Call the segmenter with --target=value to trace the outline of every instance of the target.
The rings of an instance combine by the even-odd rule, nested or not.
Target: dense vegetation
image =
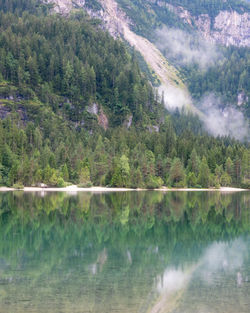
[[[218,48],[221,58],[217,60],[216,65],[211,66],[207,69],[203,70],[196,64],[190,64],[186,67],[178,61],[178,52],[169,54],[166,45],[163,52],[168,60],[182,72],[191,93],[194,99],[198,100],[206,94],[211,92],[220,96],[225,104],[238,105],[238,96],[242,97],[241,109],[249,119],[250,113],[249,74],[249,47],[239,48],[231,46],[227,48],[223,47]],[[180,29],[187,32],[193,32],[195,28],[194,25],[191,26],[168,9],[167,7],[161,6],[155,2],[140,1],[118,0],[119,3],[134,23],[132,27],[137,32],[157,43],[158,38],[153,30],[162,26],[163,24],[172,29]],[[177,6],[179,5],[190,11],[192,15],[203,14],[208,14],[212,19],[218,14],[220,10],[234,10],[241,12],[250,10],[249,4],[245,2],[232,0],[232,1],[211,0],[195,1],[188,0],[184,1],[172,0],[167,0],[166,3]],[[194,42],[191,43],[190,49],[195,50],[196,44],[200,42],[194,34]]]
[[[218,14],[220,10],[235,10],[239,12],[250,9],[250,5],[243,0],[189,0],[165,0],[165,2],[166,2],[173,5],[178,5],[183,7],[190,11],[192,15],[207,14],[211,17],[213,18],[214,17]]]
[[[16,5],[8,12],[0,11],[0,117],[0,168],[2,185],[35,185],[42,182],[52,186],[64,186],[66,182],[76,183],[82,186],[103,185],[156,188],[164,184],[177,187],[188,186],[204,187],[224,185],[249,186],[249,148],[229,138],[212,138],[205,133],[197,117],[189,115],[185,116],[177,112],[171,116],[167,115],[159,99],[140,70],[134,54],[130,55],[122,43],[113,39],[99,28],[99,23],[78,12],[68,18],[51,15],[42,14],[40,6],[33,8],[33,1],[27,2],[29,13],[20,14],[24,1],[15,1]]]
[[[212,93],[218,96],[226,103],[237,105],[240,107],[247,117],[250,118],[250,85],[249,81],[250,73],[250,69],[249,65],[250,59],[250,49],[246,47],[237,48],[232,46],[227,48],[222,49],[223,56],[220,61],[216,62],[216,65],[211,66],[205,70],[201,70],[198,66],[194,64],[190,66],[183,67],[182,70],[186,78],[186,82],[188,86],[193,98],[199,100],[207,93]]]

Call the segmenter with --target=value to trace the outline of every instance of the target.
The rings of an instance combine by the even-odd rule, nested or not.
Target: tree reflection
[[[116,303],[119,299],[121,307],[128,307],[128,302],[132,301],[130,306],[140,307],[142,300],[151,293],[157,277],[173,266],[177,268],[189,268],[198,262],[210,244],[218,240],[231,240],[239,236],[246,236],[250,230],[249,205],[250,200],[248,192],[224,194],[217,192],[137,192],[132,192],[93,194],[94,193],[78,193],[74,195],[63,193],[34,193],[12,192],[0,194],[0,283],[12,280],[5,288],[0,284],[0,301],[6,301],[15,293],[20,296],[21,287],[39,302],[47,295],[56,294],[62,285],[67,287],[62,292],[65,297],[70,293],[70,309],[74,312],[74,298],[78,300],[87,307],[88,303],[96,303],[95,312],[109,312],[110,308],[105,303]],[[100,297],[104,306],[98,306],[94,295]],[[103,286],[108,286],[112,297]],[[40,303],[41,311],[47,309]],[[45,284],[49,285],[45,289],[41,288]],[[36,296],[39,289],[41,296]]]

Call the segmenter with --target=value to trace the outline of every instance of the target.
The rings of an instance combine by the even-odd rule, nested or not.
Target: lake
[[[92,313],[169,313],[248,313],[250,306],[250,192],[221,193],[217,192],[159,192],[155,191],[99,193],[81,192],[77,193],[51,192],[30,192],[15,191],[0,194],[0,313],[32,312],[61,313],[67,312]]]

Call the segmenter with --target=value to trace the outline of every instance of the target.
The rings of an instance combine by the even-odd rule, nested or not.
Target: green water
[[[0,313],[32,312],[61,313],[67,312],[120,313],[159,313],[163,312],[184,313],[242,313],[249,312],[250,300],[250,192],[231,193],[207,192],[149,192],[93,193],[37,193],[9,192],[0,194]]]

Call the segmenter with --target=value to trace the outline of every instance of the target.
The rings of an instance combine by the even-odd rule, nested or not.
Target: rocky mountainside
[[[49,0],[49,2],[55,4],[54,10],[62,14],[68,14],[72,9],[82,7],[93,17],[101,19],[104,26],[114,38],[120,37],[124,39],[142,55],[150,70],[152,75],[155,75],[160,82],[160,93],[165,94],[167,99],[167,104],[168,108],[183,107],[190,108],[197,113],[200,112],[192,105],[192,101],[188,91],[179,74],[175,67],[171,66],[156,46],[144,37],[137,34],[131,29],[133,23],[131,20],[118,5],[115,0],[98,0],[98,2],[101,6],[97,10],[93,10],[89,5],[88,1],[80,0],[76,1],[68,0]],[[173,96],[178,93],[178,97]]]
[[[188,89],[184,83],[183,76],[176,67],[169,63],[169,58],[164,55],[155,44],[156,35],[155,30],[160,28],[164,25],[171,28],[178,29],[183,29],[189,32],[199,33],[207,42],[218,43],[225,46],[246,47],[250,47],[250,38],[249,34],[250,24],[249,4],[235,0],[223,1],[219,0],[213,1],[206,0],[202,1],[157,0],[136,1],[126,0],[48,0],[45,2],[54,3],[54,11],[67,15],[71,11],[76,8],[84,8],[90,16],[97,18],[103,21],[103,27],[107,29],[114,38],[120,37],[124,39],[141,54],[147,64],[151,74],[157,78],[161,86],[159,90],[160,94],[164,92],[167,108],[180,107],[192,107],[194,111],[198,113],[197,109],[192,105],[192,101]],[[241,88],[236,94],[237,98],[243,91],[245,104],[248,102],[247,91]],[[207,53],[203,48],[202,54]],[[238,104],[235,99],[235,104]]]
[[[228,46],[228,45],[243,46],[250,46],[250,36],[249,32],[250,26],[250,12],[248,6],[239,5],[238,7],[234,7],[229,3],[221,9],[216,10],[212,15],[208,13],[197,13],[178,3],[181,1],[155,0],[145,0],[142,9],[153,12],[158,7],[165,9],[178,17],[186,24],[199,31],[206,39]],[[93,1],[81,0],[48,0],[46,2],[55,3],[55,11],[65,14],[69,13],[73,8],[84,7],[92,15],[103,18],[109,27],[111,33],[114,35],[120,32],[119,27],[120,27],[119,23],[115,23],[111,26],[112,22],[111,21],[113,16],[108,17],[110,12],[107,11],[111,4],[117,6],[117,5],[116,1],[109,1],[97,0]],[[98,2],[103,7],[90,5],[91,2]],[[142,6],[141,1],[132,1],[134,5]],[[119,9],[120,14],[125,17],[124,11]],[[92,9],[95,8],[101,9],[96,12]],[[117,1],[117,2],[123,4],[123,1]],[[222,1],[225,4],[229,1]],[[117,10],[115,14],[116,17]]]
[[[248,48],[226,47],[220,50],[223,58],[218,60],[216,51],[211,50],[207,44],[196,50],[191,49],[195,39],[194,34],[170,12],[167,19],[177,28],[170,30],[170,24],[161,29],[163,47],[156,45],[152,37],[157,37],[156,29],[166,16],[162,7],[153,21],[152,14],[146,15],[145,2],[123,0],[134,5],[132,15],[119,0],[57,1],[53,4],[42,0],[0,0],[0,184],[19,188],[23,185],[29,186],[43,183],[50,186],[65,186],[70,183],[88,187],[92,185],[101,186],[155,188],[165,185],[179,187],[240,186],[249,187],[249,171],[248,126],[241,109],[249,99]],[[149,70],[160,82],[164,97],[150,84],[146,76],[150,79]],[[202,120],[192,113],[182,114],[182,110],[167,111],[164,104],[168,107],[184,106],[198,113]],[[218,95],[237,100],[239,105],[223,108]],[[169,47],[174,52],[178,51],[183,61],[192,61],[189,65],[175,61],[169,54]],[[210,91],[215,93],[202,102],[200,98]],[[208,68],[202,67],[192,59],[202,61]],[[89,15],[102,20],[92,19]],[[145,16],[149,18],[145,24]]]
[[[196,15],[192,14],[189,10],[180,5],[175,5],[168,3],[170,1],[146,0],[149,3],[160,7],[165,8],[173,13],[183,20],[187,24],[194,28],[197,28],[200,33],[207,39],[211,41],[219,43],[226,46],[230,45],[241,46],[250,46],[250,36],[249,32],[250,26],[250,15],[249,11],[245,11],[243,7],[238,11],[229,7],[226,9],[219,10],[215,15],[216,16],[211,16],[207,13],[198,14]]]

